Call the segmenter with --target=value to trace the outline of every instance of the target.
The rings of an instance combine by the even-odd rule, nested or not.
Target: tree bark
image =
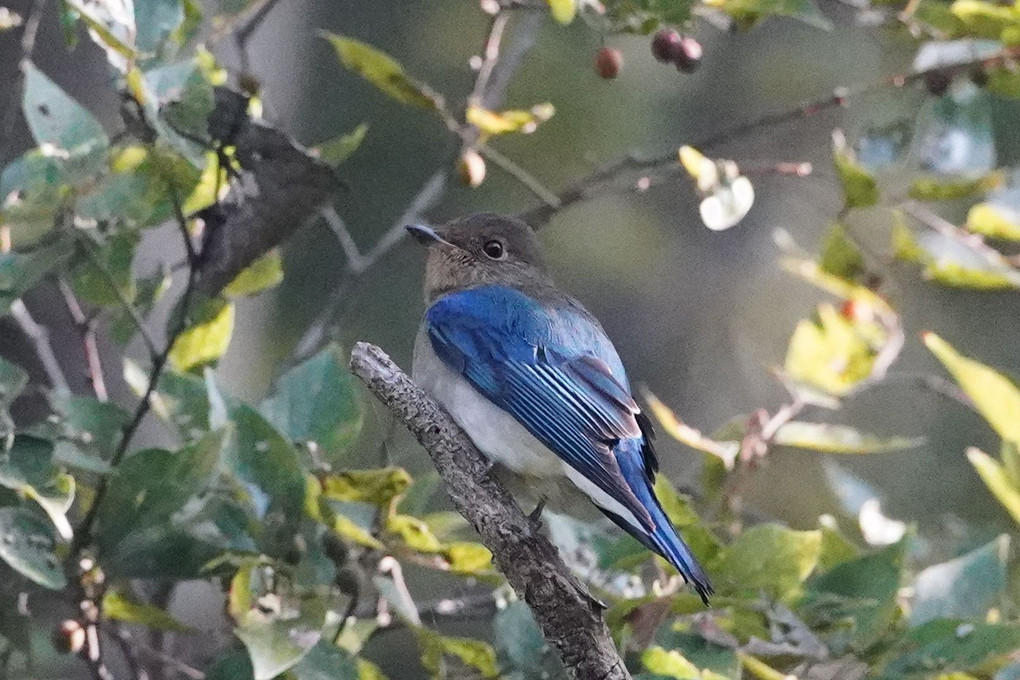
[[[359,342],[352,352],[351,369],[380,401],[413,433],[432,459],[456,508],[476,530],[493,555],[496,564],[516,592],[530,607],[547,641],[558,653],[571,677],[586,680],[628,680],[630,676],[612,640],[602,615],[604,606],[594,599],[569,571],[556,549],[496,479],[488,474],[489,463],[453,419],[376,346]]]

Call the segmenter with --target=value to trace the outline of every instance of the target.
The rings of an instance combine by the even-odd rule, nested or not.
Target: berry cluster
[[[654,34],[651,44],[651,49],[655,58],[662,63],[673,63],[679,72],[692,73],[699,67],[703,52],[703,46],[694,38],[680,33],[672,29],[663,29]]]

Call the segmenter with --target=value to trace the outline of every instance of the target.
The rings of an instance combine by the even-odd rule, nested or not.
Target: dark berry
[[[672,62],[681,42],[681,36],[677,31],[670,29],[663,29],[654,34],[651,44],[651,48],[654,58],[663,63],[667,63]]]
[[[924,74],[923,81],[926,88],[931,95],[938,97],[944,96],[948,90],[951,83],[951,79],[949,75],[942,71],[935,71]]]
[[[623,58],[622,54],[618,49],[607,47],[603,47],[597,51],[594,62],[596,71],[601,78],[606,79],[613,79],[617,77],[623,65]]]
[[[689,36],[681,36],[679,44],[673,55],[673,61],[678,71],[685,73],[693,73],[699,67],[703,54],[703,47],[697,40]]]

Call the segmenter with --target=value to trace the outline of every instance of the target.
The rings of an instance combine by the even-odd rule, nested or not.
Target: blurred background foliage
[[[1017,562],[1011,540],[1020,521],[1020,355],[1017,351],[1020,223],[1020,11],[1014,2],[912,0],[908,3],[771,0],[548,0],[313,2],[154,0],[34,0],[0,10],[3,93],[0,200],[0,673],[10,677],[293,678],[560,677],[559,663],[443,495],[417,444],[353,383],[344,348],[369,339],[407,367],[421,312],[421,253],[399,239],[407,219],[436,222],[481,210],[524,214],[537,225],[559,283],[601,318],[659,426],[660,498],[708,568],[719,594],[708,611],[645,551],[610,528],[548,515],[546,524],[568,561],[607,603],[611,628],[633,672],[644,678],[1020,678]],[[193,287],[205,229],[229,184],[248,172],[218,120],[224,86],[240,92],[245,114],[289,133],[338,172],[330,208],[210,298]],[[503,40],[491,83],[478,91],[484,41],[499,28]],[[663,64],[654,41],[676,42],[683,33],[684,56]]]

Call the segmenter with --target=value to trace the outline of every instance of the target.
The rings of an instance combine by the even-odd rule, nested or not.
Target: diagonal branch
[[[612,641],[602,615],[603,605],[593,599],[569,572],[556,549],[523,512],[502,485],[488,474],[489,464],[460,427],[376,346],[359,342],[352,351],[351,368],[370,390],[413,433],[432,459],[456,508],[478,532],[512,587],[531,609],[548,643],[556,649],[571,677],[580,679],[629,680],[630,676]]]

